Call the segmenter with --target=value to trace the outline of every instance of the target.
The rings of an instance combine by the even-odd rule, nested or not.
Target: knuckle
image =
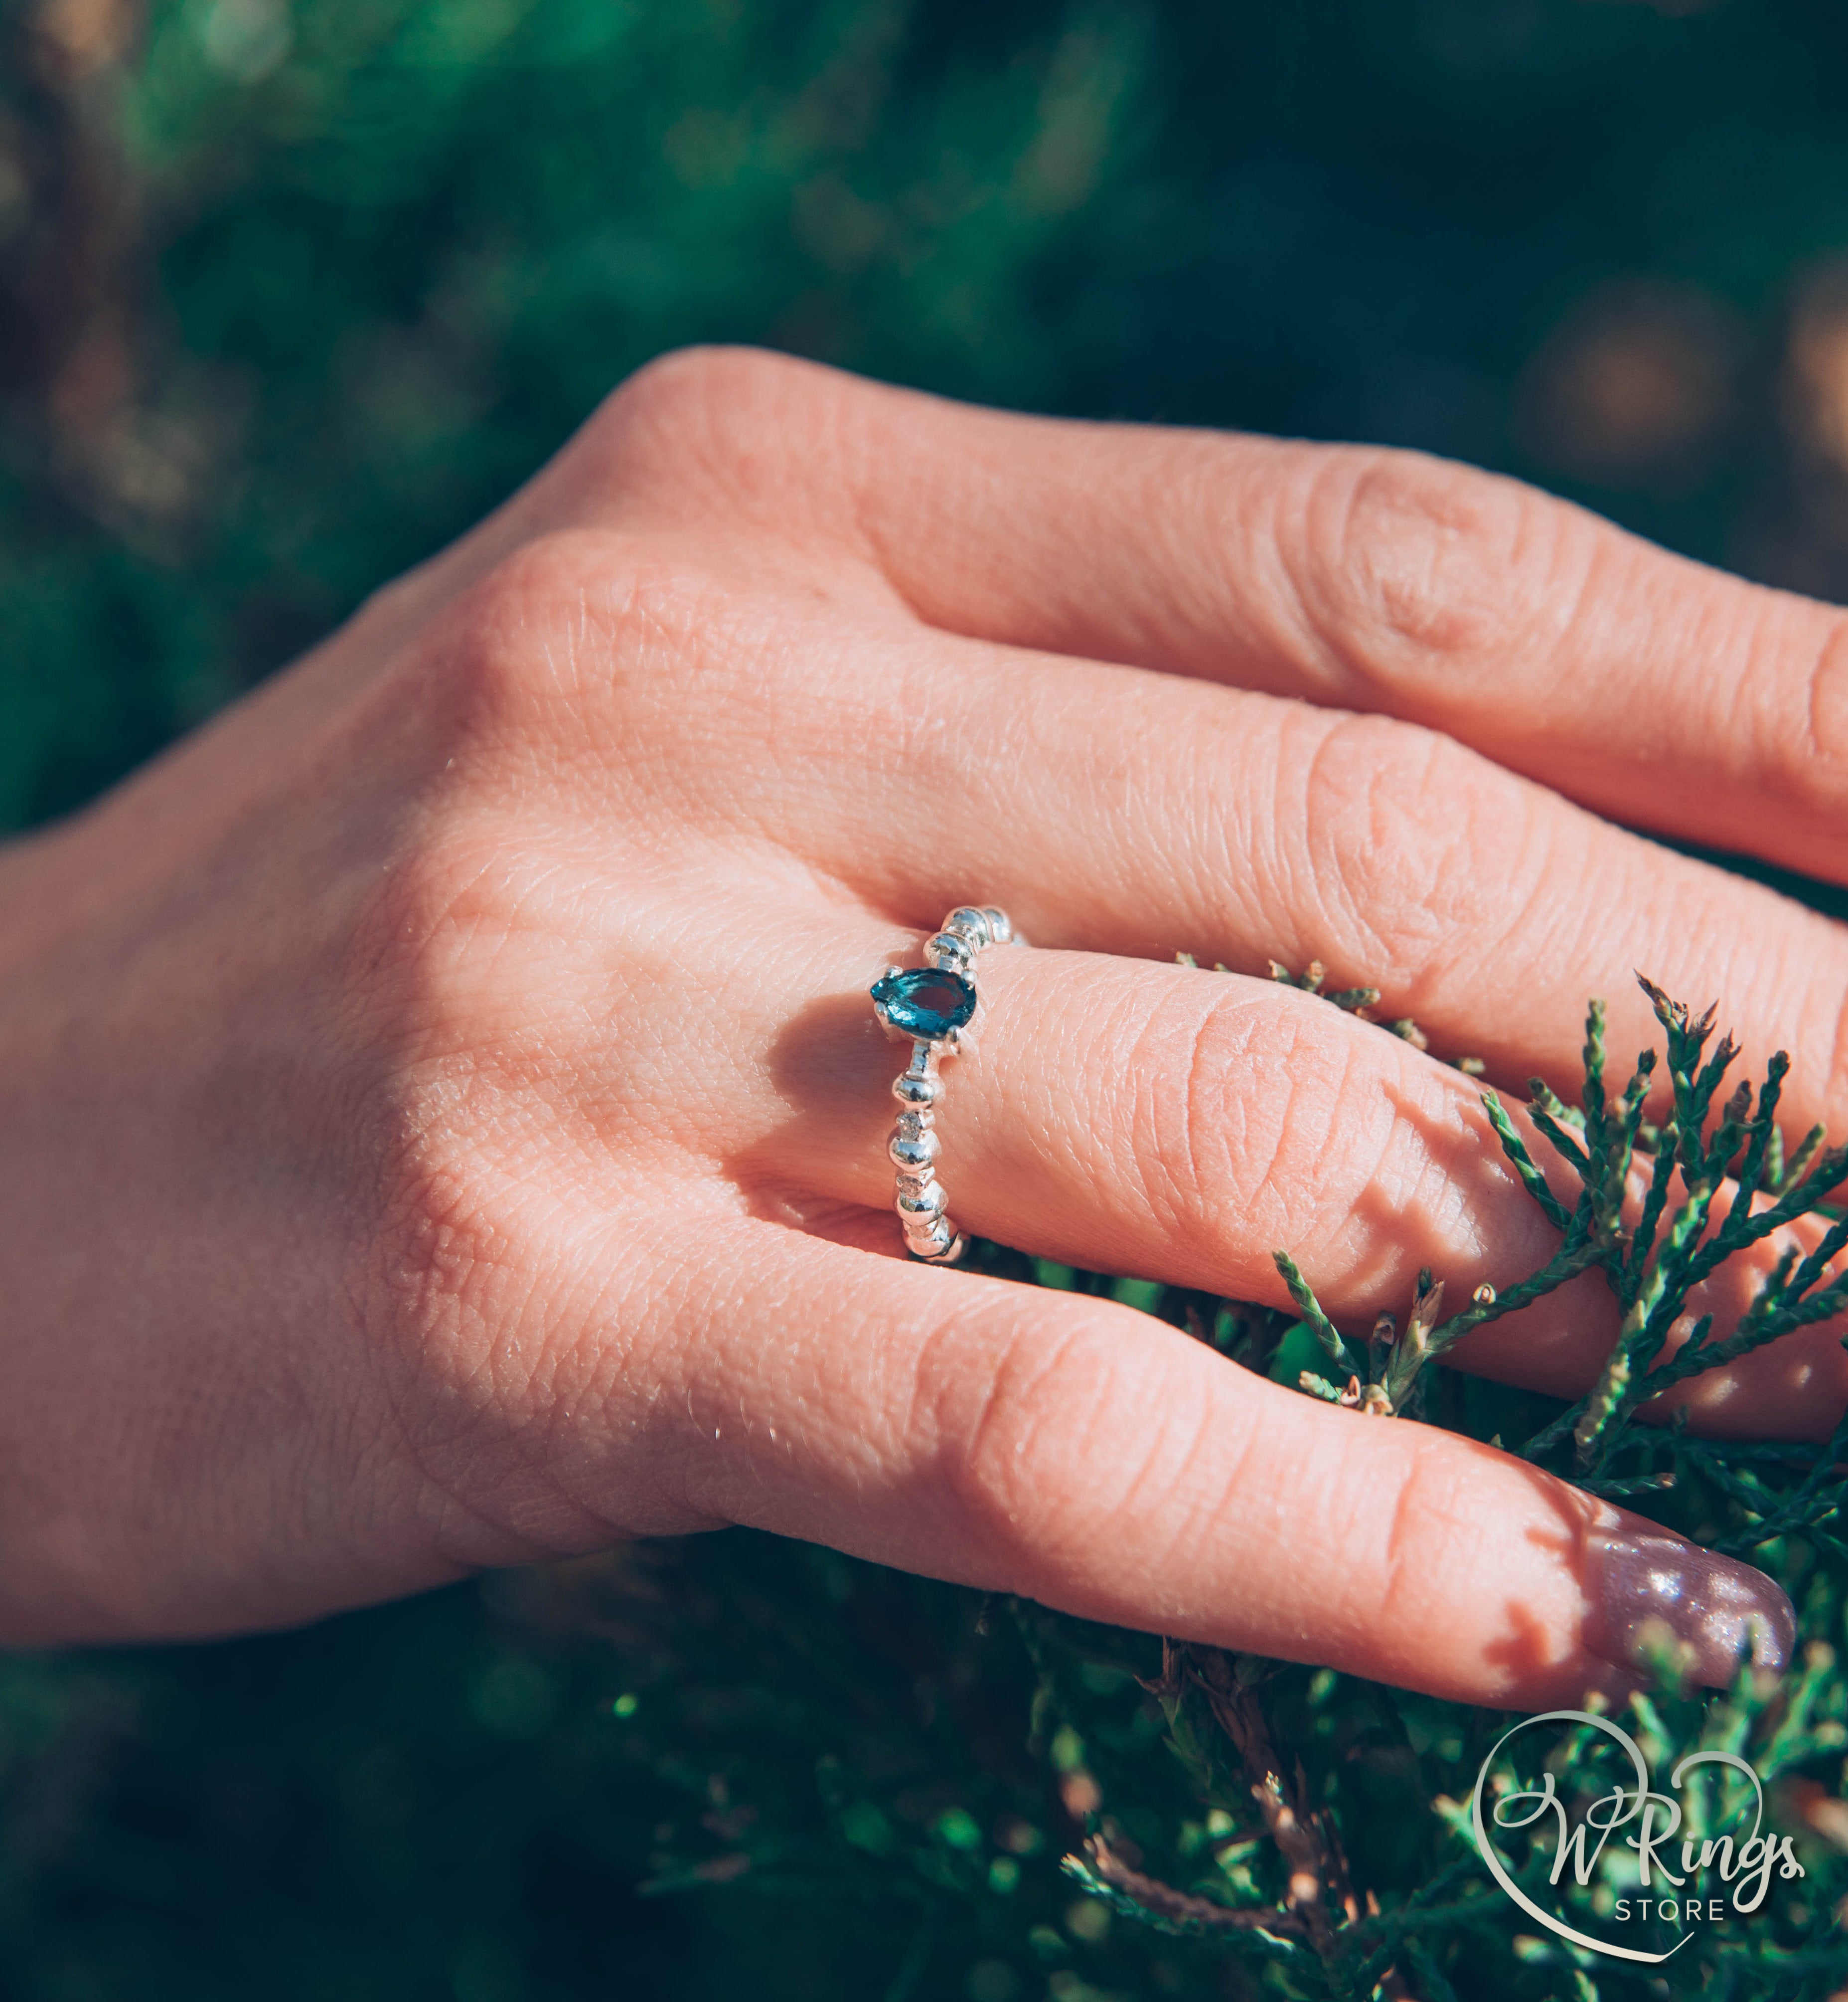
[[[1405,1456],[1404,1469],[1385,1529],[1383,1555],[1375,1570],[1377,1596],[1372,1617],[1379,1632],[1398,1638],[1416,1634],[1431,1616],[1434,1578],[1442,1577],[1462,1550],[1480,1536],[1479,1512],[1472,1508],[1466,1466],[1456,1454],[1428,1441],[1419,1441]],[[1331,1499],[1330,1514],[1338,1521],[1343,1514],[1350,1518],[1349,1535],[1364,1547],[1377,1536],[1378,1496],[1351,1492]]]
[[[696,421],[703,411],[730,407],[741,399],[748,401],[775,385],[810,372],[793,358],[770,351],[710,343],[665,351],[636,369],[612,392],[605,406],[606,413],[636,421],[643,413],[660,418]]]
[[[440,718],[468,734],[499,733],[568,698],[576,650],[569,644],[574,623],[591,584],[596,558],[608,540],[585,531],[560,531],[536,537],[498,562],[431,626],[409,665],[410,678]]]
[[[972,1411],[959,1411],[964,1400],[958,1383],[932,1386],[933,1420],[956,1442],[948,1462],[951,1485],[961,1513],[975,1520],[991,1537],[1032,1540],[1048,1509],[1048,1479],[1055,1481],[1068,1449],[1074,1449],[1099,1408],[1096,1352],[1082,1334],[1069,1333],[1050,1345],[1022,1336],[1006,1343]]]
[[[432,627],[409,664],[410,679],[444,724],[467,736],[525,738],[550,726],[580,734],[586,720],[637,686],[660,681],[695,655],[707,653],[738,619],[737,601],[695,564],[678,560],[667,547],[606,530],[556,530],[527,542],[500,562]]]
[[[497,1195],[498,1182],[486,1166],[469,1111],[476,1084],[464,1066],[433,1066],[402,1097],[377,1156],[378,1202],[360,1279],[361,1313],[396,1434],[393,1459],[410,1471],[425,1529],[438,1546],[463,1561],[481,1561],[480,1536],[493,1533],[482,1505],[511,1466],[524,1465],[547,1418],[542,1389],[550,1370],[539,1330],[522,1327],[534,1287],[533,1257],[518,1209]]]
[[[843,413],[869,394],[854,378],[821,365],[759,350],[717,346],[676,350],[647,364],[614,391],[584,430],[585,449],[622,481],[692,486],[703,495],[719,494],[755,508],[786,498],[794,479],[825,460]]]
[[[479,1006],[478,985],[493,975],[494,963],[530,915],[531,892],[547,871],[533,842],[508,837],[520,832],[507,815],[492,811],[438,810],[430,825],[397,853],[364,899],[354,933],[354,990],[374,1015],[400,1009],[411,1011],[416,1034],[410,1055],[414,1062],[427,1049],[456,1053],[471,1047],[470,1017]]]
[[[933,1423],[954,1442],[942,1456],[947,1489],[967,1546],[985,1554],[989,1575],[1007,1585],[1079,1613],[1121,1619],[1126,1586],[1145,1616],[1158,1598],[1178,1606],[1187,1600],[1195,1568],[1191,1554],[1247,1479],[1259,1441],[1241,1408],[1207,1391],[1194,1351],[1167,1334],[1100,1318],[1068,1328],[1054,1341],[1041,1333],[1016,1341],[1001,1355],[972,1405],[965,1371],[933,1394]],[[1128,1541],[1140,1554],[1134,1578],[1127,1581],[1100,1551]]]
[[[964,1379],[933,1390],[933,1423],[954,1441],[947,1470],[959,1513],[985,1544],[1004,1547],[1015,1562],[1056,1568],[1062,1558],[1078,1551],[1144,1486],[1150,1466],[1175,1462],[1175,1428],[1185,1421],[1184,1401],[1159,1394],[1166,1372],[1131,1347],[1121,1328],[1093,1324],[1066,1330],[1055,1340],[1027,1334],[1005,1345],[971,1407]]]
[[[1532,909],[1550,864],[1546,830],[1532,789],[1447,735],[1389,719],[1355,715],[1315,721],[1320,735],[1303,763],[1295,900],[1314,912],[1324,936],[1353,940],[1365,962],[1353,975],[1415,1005],[1429,985],[1484,953]]]
[[[629,1367],[648,1323],[658,1215],[646,1181],[630,1192],[623,1271],[597,1289],[597,1341],[582,1342],[580,1320],[560,1304],[584,1296],[574,1250],[599,1224],[581,1180],[558,1165],[588,1159],[588,1135],[560,1103],[557,1013],[525,1003],[542,984],[532,966],[506,967],[522,890],[483,843],[476,850],[440,843],[421,859],[414,888],[398,898],[400,961],[374,1010],[392,1031],[389,1049],[378,1034],[359,1121],[364,1226],[350,1244],[348,1285],[394,1442],[390,1460],[408,1470],[420,1518],[438,1544],[462,1562],[507,1561],[559,1544],[549,1530],[526,1543],[504,1503],[514,1497],[528,1530],[550,1520],[562,1536],[571,1512],[554,1491],[558,1426],[605,1393],[609,1371]]]
[[[1142,1200],[1161,1229],[1193,1249],[1222,1258],[1235,1233],[1240,1248],[1299,1241],[1313,1208],[1317,1177],[1313,1134],[1333,1129],[1329,1114],[1344,1091],[1346,1066],[1339,1039],[1323,1034],[1310,1010],[1280,995],[1256,995],[1243,985],[1215,997],[1203,1007],[1182,990],[1157,1015],[1118,1074],[1138,1081],[1124,1100],[1131,1127],[1115,1156],[1135,1163]]]
[[[1288,566],[1316,640],[1365,679],[1392,683],[1505,661],[1557,620],[1552,608],[1577,597],[1574,573],[1585,560],[1581,531],[1590,521],[1540,492],[1506,478],[1414,452],[1348,448],[1331,450],[1320,461]]]

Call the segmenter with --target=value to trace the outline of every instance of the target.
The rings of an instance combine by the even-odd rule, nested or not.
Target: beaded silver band
[[[896,1171],[895,1208],[911,1254],[929,1263],[954,1264],[965,1249],[966,1240],[947,1214],[947,1196],[935,1172],[941,1143],[934,1128],[934,1111],[943,1089],[939,1066],[968,1045],[968,1025],[979,999],[975,971],[979,955],[990,945],[1020,943],[1005,912],[995,908],[964,906],[952,910],[923,949],[925,968],[909,971],[888,964],[872,989],[875,1012],[890,1038],[912,1041],[912,1059],[891,1088],[901,1108],[887,1146]]]

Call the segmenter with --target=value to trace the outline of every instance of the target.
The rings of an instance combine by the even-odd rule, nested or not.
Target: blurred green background
[[[5,0],[0,24],[0,826],[65,811],[325,631],[370,589],[467,525],[536,466],[626,370],[689,340],[757,341],[957,395],[1022,407],[1417,445],[1536,478],[1692,553],[1829,596],[1848,596],[1848,15],[1838,0],[1348,0],[1101,5],[969,0]],[[1060,1742],[1029,1714],[1034,1673],[1017,1634],[981,1631],[973,1600],[758,1539],[732,1536],[538,1579],[500,1579],[289,1636],[198,1651],[16,1662],[0,1668],[0,1997],[399,1997],[487,2002],[606,1997],[1055,1997],[1241,1992],[1226,1972],[1115,1951],[1060,1919]]]

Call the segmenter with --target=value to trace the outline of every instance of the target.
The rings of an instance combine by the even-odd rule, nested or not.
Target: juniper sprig
[[[1608,1088],[1604,1004],[1588,1009],[1581,1102],[1568,1106],[1542,1079],[1532,1080],[1527,1115],[1580,1184],[1575,1205],[1561,1201],[1494,1090],[1483,1091],[1482,1107],[1505,1156],[1562,1240],[1547,1263],[1514,1287],[1478,1289],[1469,1306],[1441,1323],[1435,1320],[1442,1285],[1422,1272],[1406,1332],[1337,1399],[1375,1412],[1405,1413],[1423,1368],[1477,1327],[1529,1305],[1587,1269],[1600,1269],[1623,1310],[1619,1334],[1592,1389],[1527,1440],[1522,1456],[1554,1466],[1571,1439],[1570,1460],[1554,1470],[1604,1492],[1635,1492],[1664,1481],[1654,1471],[1624,1476],[1613,1470],[1620,1454],[1661,1445],[1661,1432],[1636,1425],[1640,1407],[1679,1383],[1848,1309],[1848,1275],[1831,1271],[1848,1243],[1848,1216],[1838,1217],[1811,1251],[1787,1247],[1733,1331],[1715,1340],[1711,1316],[1701,1316],[1672,1353],[1668,1346],[1693,1292],[1727,1262],[1825,1207],[1848,1177],[1848,1148],[1830,1148],[1818,1128],[1785,1161],[1777,1115],[1790,1059],[1775,1054],[1757,1090],[1742,1079],[1721,1103],[1720,1090],[1740,1052],[1730,1035],[1713,1041],[1716,1010],[1699,1017],[1639,975],[1664,1032],[1672,1114],[1659,1128],[1645,1125],[1644,1109],[1660,1059],[1644,1049],[1614,1101]],[[1837,1506],[1833,1446],[1811,1456],[1804,1479],[1793,1493],[1758,1514],[1765,1536],[1822,1522]],[[1342,1339],[1295,1262],[1281,1250],[1273,1255],[1300,1314],[1333,1358],[1351,1368]],[[1675,1439],[1742,1507],[1763,1497],[1710,1449],[1690,1449]],[[1306,1372],[1302,1388],[1326,1397],[1334,1387]]]
[[[1599,1270],[1622,1310],[1618,1335],[1592,1390],[1534,1429],[1519,1454],[1603,1496],[1658,1498],[1687,1512],[1696,1539],[1735,1554],[1776,1546],[1787,1578],[1804,1575],[1800,1539],[1818,1561],[1848,1560],[1848,1540],[1833,1526],[1848,1467],[1848,1418],[1827,1444],[1694,1440],[1681,1422],[1644,1424],[1644,1408],[1664,1390],[1848,1309],[1848,1222],[1829,1203],[1848,1178],[1848,1153],[1814,1131],[1786,1156],[1777,1118],[1789,1060],[1774,1056],[1760,1085],[1726,1085],[1739,1052],[1731,1038],[1644,980],[1666,1046],[1643,1052],[1620,1088],[1609,1076],[1604,1006],[1589,1005],[1577,1104],[1533,1079],[1526,1115],[1578,1184],[1575,1200],[1561,1199],[1497,1092],[1482,1091],[1484,1117],[1523,1188],[1560,1235],[1550,1257],[1517,1285],[1478,1287],[1466,1306],[1445,1317],[1444,1280],[1421,1271],[1402,1331],[1384,1314],[1363,1342],[1341,1332],[1287,1251],[1273,1256],[1298,1319],[1282,1331],[1275,1310],[1167,1292],[1152,1306],[1241,1360],[1362,1414],[1417,1417],[1430,1383],[1426,1368],[1473,1330],[1529,1306],[1585,1271]],[[1113,1817],[1093,1815],[1085,1850],[1063,1865],[1083,1891],[1145,1927],[1236,1954],[1282,1993],[1442,1998],[1457,1992],[1445,1970],[1486,1965],[1484,1941],[1505,1934],[1506,1906],[1483,1885],[1463,1808],[1440,1791],[1431,1803],[1454,1847],[1413,1892],[1382,1903],[1351,1864],[1330,1776],[1318,1786],[1274,1725],[1281,1690],[1302,1670],[1169,1641],[1151,1692],[1198,1797],[1232,1808],[1240,1891],[1222,1874],[1176,1885],[1124,1853]],[[1658,1744],[1749,1751],[1766,1784],[1848,1746],[1848,1693],[1832,1649],[1817,1641],[1781,1692],[1744,1670],[1732,1692],[1716,1698],[1682,1688],[1675,1662],[1663,1661],[1654,1696],[1633,1698],[1635,1729]],[[1675,1993],[1756,1993],[1848,1977],[1848,1951],[1824,1923],[1807,1944],[1707,1938],[1676,1962]],[[1730,1331],[1703,1315],[1675,1347],[1692,1292],[1732,1259],[1816,1215],[1827,1226],[1810,1249],[1785,1248]],[[1848,1810],[1812,1781],[1791,1779],[1791,1800],[1815,1800],[1816,1828],[1836,1828],[1848,1850]],[[1327,1357],[1339,1380],[1285,1365],[1292,1334]],[[1378,991],[1355,987],[1324,997],[1364,1019]],[[1323,992],[1323,968],[1295,977],[1273,965],[1272,975],[1312,994]],[[1670,1104],[1659,1125],[1646,1117],[1661,1071]]]

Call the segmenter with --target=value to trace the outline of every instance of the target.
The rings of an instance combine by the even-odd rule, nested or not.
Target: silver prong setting
[[[970,1024],[979,1003],[977,961],[988,947],[1016,940],[1006,913],[994,907],[957,906],[921,952],[926,968],[944,976],[940,983],[915,974],[888,998],[904,1020],[894,1020],[891,1010],[875,996],[875,1013],[889,1039],[912,1041],[912,1059],[891,1087],[900,1108],[887,1146],[895,1173],[894,1205],[908,1253],[926,1263],[952,1264],[964,1254],[968,1240],[947,1215],[948,1195],[935,1174],[942,1143],[935,1128],[935,1114],[943,1093],[940,1063],[975,1048]],[[880,978],[882,983],[899,981],[905,969],[888,963]],[[950,1003],[931,989],[948,989]]]

